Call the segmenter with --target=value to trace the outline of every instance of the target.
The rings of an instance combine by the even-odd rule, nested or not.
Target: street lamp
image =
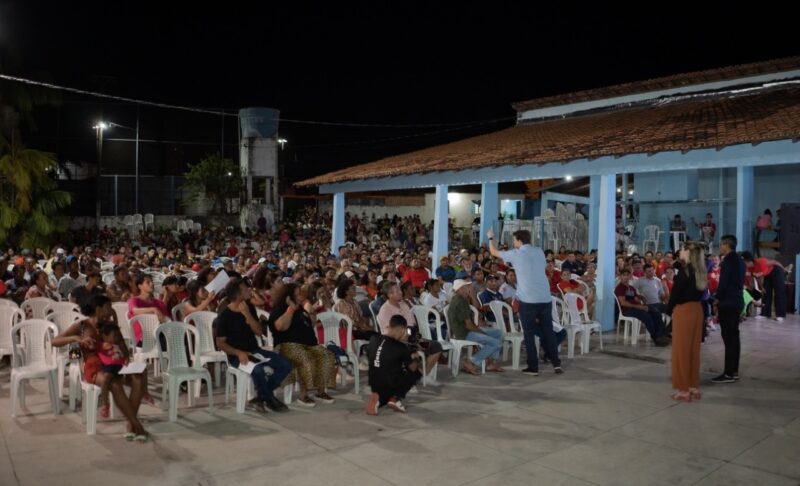
[[[92,127],[96,132],[97,142],[97,162],[98,160],[96,187],[96,220],[99,230],[100,226],[101,206],[101,193],[100,189],[101,177],[102,155],[103,135],[104,131],[110,127],[106,122],[100,121]]]

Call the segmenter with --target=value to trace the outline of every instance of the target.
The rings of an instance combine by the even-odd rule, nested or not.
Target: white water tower
[[[241,172],[246,184],[246,205],[255,200],[260,200],[264,204],[273,208],[277,206],[279,197],[278,190],[278,125],[279,111],[271,108],[264,108],[254,107],[239,109],[240,135],[240,156]],[[254,183],[258,184],[264,182],[264,193],[253,195]]]

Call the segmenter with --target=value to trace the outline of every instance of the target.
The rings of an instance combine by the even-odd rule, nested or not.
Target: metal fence
[[[137,213],[142,214],[148,213],[178,215],[184,214],[184,192],[182,188],[185,182],[185,178],[181,176],[162,176],[140,175],[138,183],[138,212],[136,197],[136,177],[129,175],[103,175],[100,180],[100,191],[101,215],[106,216],[124,215]]]
[[[545,217],[537,217],[532,220],[503,221],[501,237],[501,242],[511,246],[513,233],[518,230],[528,230],[532,237],[532,244],[545,250],[552,250],[557,252],[562,245],[571,250],[575,250],[584,252],[588,251],[588,223],[581,214],[573,218],[558,219]]]

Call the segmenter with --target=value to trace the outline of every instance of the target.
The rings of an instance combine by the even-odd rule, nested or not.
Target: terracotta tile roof
[[[641,81],[627,83],[600,88],[580,91],[513,103],[512,107],[518,111],[523,111],[575,103],[593,101],[602,99],[676,88],[693,85],[734,79],[744,77],[800,69],[800,56],[773,60],[681,74]]]
[[[299,187],[372,178],[419,174],[451,170],[473,169],[493,166],[544,163],[605,156],[668,151],[682,151],[772,140],[800,138],[800,85],[784,85],[774,88],[735,95],[717,95],[642,106],[520,125],[496,132],[395,156],[326,174],[300,182]]]

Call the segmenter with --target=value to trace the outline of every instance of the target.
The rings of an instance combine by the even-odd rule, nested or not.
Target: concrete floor
[[[460,484],[501,485],[520,484],[567,485],[610,484],[799,485],[800,477],[800,318],[791,315],[784,323],[750,320],[743,324],[742,380],[732,385],[711,385],[708,381],[722,365],[722,343],[718,332],[703,346],[704,396],[700,402],[674,403],[670,398],[669,349],[613,345],[614,335],[607,335],[605,353],[594,352],[564,362],[566,373],[558,377],[548,369],[538,378],[514,372],[476,377],[461,375],[455,381],[443,370],[441,388],[425,388],[408,398],[408,415],[385,410],[373,418],[363,414],[364,397],[339,392],[336,404],[263,417],[250,412],[238,416],[232,406],[223,407],[221,389],[216,390],[216,408],[212,413],[202,406],[179,409],[179,421],[170,424],[161,410],[144,406],[142,415],[154,439],[146,445],[128,443],[121,438],[125,426],[119,421],[100,421],[97,436],[86,436],[78,414],[67,411],[56,417],[49,413],[42,381],[29,388],[27,415],[10,418],[8,367],[0,369],[0,485],[79,484],[145,485],[194,484],[207,485],[244,484],[339,485],[406,484],[415,486]]]

